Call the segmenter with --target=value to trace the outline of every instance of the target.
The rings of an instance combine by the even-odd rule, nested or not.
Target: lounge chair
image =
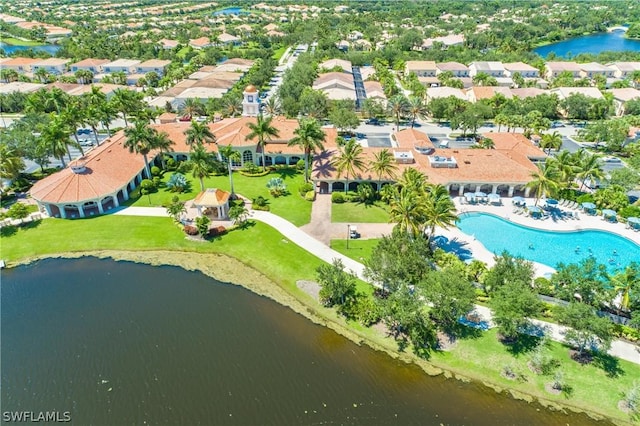
[[[567,202],[568,201],[564,199],[560,199],[558,204],[561,206],[565,206]]]

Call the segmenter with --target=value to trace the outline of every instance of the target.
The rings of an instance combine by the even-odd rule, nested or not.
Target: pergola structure
[[[207,215],[209,212],[213,212],[213,216],[219,220],[225,219],[228,217],[230,193],[216,188],[207,188],[206,190],[199,193],[192,204],[197,208],[199,216],[203,214]]]

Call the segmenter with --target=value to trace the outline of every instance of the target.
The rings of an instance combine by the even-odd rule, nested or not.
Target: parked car
[[[91,129],[83,128],[79,129],[77,131],[78,136],[79,135],[87,135],[91,134]]]
[[[357,227],[355,226],[350,226],[349,231],[349,238],[351,239],[355,239],[360,238],[360,234],[357,230]]]
[[[365,121],[365,124],[374,125],[380,125],[382,124],[379,119],[375,118],[370,118]]]
[[[556,128],[565,127],[565,126],[562,122],[556,121],[551,124],[551,128]]]
[[[80,141],[80,146],[85,147],[89,147],[93,146],[93,141],[86,139],[84,139]]]

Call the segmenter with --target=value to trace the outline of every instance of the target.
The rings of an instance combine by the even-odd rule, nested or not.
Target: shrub
[[[619,215],[625,218],[634,217],[640,217],[640,207],[638,206],[630,205],[628,206],[623,208],[618,211]]]
[[[185,225],[183,229],[184,232],[188,235],[189,235],[193,236],[198,235],[198,229],[194,226],[189,225]]]
[[[534,281],[534,289],[537,293],[548,296],[553,296],[555,293],[554,288],[551,283],[547,278],[541,277],[537,277]]]
[[[242,171],[246,172],[248,174],[255,174],[261,172],[261,170],[258,166],[253,163],[249,162],[245,163],[242,169]]]
[[[189,161],[181,161],[176,168],[176,171],[180,173],[185,174],[191,171],[192,167],[192,163]]]
[[[300,195],[303,196],[305,196],[309,191],[313,190],[313,184],[309,182],[306,182],[301,185],[298,190]]]
[[[195,222],[198,233],[201,237],[205,238],[208,235],[209,231],[209,225],[211,221],[208,217],[203,215],[203,216],[196,217]]]
[[[376,193],[370,183],[362,183],[358,185],[356,197],[358,201],[368,205],[373,204],[374,200],[375,202]]]
[[[331,199],[332,203],[338,203],[338,204],[346,202],[345,201],[345,197],[343,193],[341,192],[333,192],[331,196]]]
[[[178,164],[176,160],[170,157],[169,156],[166,160],[165,165],[166,163],[166,169],[171,171],[176,170],[176,169],[178,166]]]
[[[307,192],[304,197],[306,201],[314,201],[315,199],[316,194],[315,190],[311,190]]]
[[[209,236],[217,236],[224,235],[226,232],[227,231],[225,227],[223,226],[216,226],[218,227],[214,227],[209,230]]]
[[[270,209],[268,202],[264,197],[260,196],[259,196],[255,198],[254,197],[252,207],[254,210],[269,211]]]
[[[152,177],[153,176],[160,176],[161,172],[161,169],[159,167],[155,166],[154,166],[150,169]]]
[[[143,179],[141,182],[140,187],[148,192],[152,192],[155,188],[155,185],[153,181],[149,179]]]
[[[296,168],[299,170],[304,170],[305,166],[305,162],[304,159],[299,159],[296,164]]]
[[[20,202],[16,202],[9,208],[7,212],[7,216],[14,219],[23,219],[29,216],[29,210],[28,206]]]
[[[594,202],[594,199],[592,194],[583,194],[579,196],[578,196],[576,200],[579,203],[590,202]]]
[[[178,192],[180,193],[184,191],[188,184],[187,178],[183,174],[179,173],[174,173],[170,178],[166,184],[166,187],[172,192]]]
[[[269,190],[271,195],[276,198],[285,194],[286,196],[287,190],[286,186],[281,178],[272,178],[267,182],[266,186]]]
[[[159,176],[153,176],[153,178],[152,180],[155,187],[158,188],[160,186],[161,182],[161,177]]]

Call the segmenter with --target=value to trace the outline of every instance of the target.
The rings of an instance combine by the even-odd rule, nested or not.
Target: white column
[[[222,213],[223,209],[221,209],[221,206],[217,206],[218,219],[222,219],[223,217]]]
[[[103,206],[101,200],[98,200],[97,206],[98,204],[98,210],[100,214],[104,214],[104,211]]]
[[[465,186],[464,184],[460,184],[459,189],[459,196],[463,196],[464,192],[464,186]]]
[[[65,217],[66,219],[66,212],[64,208],[64,206],[60,207],[60,205],[57,205],[58,208],[60,213],[60,217],[64,219]]]
[[[126,186],[122,189],[123,193],[123,198],[124,200],[128,200],[129,198],[128,188]],[[116,192],[116,196],[117,198],[117,194]]]
[[[490,193],[495,194],[497,193],[497,191],[498,185],[494,184],[492,187],[492,192]]]
[[[475,192],[479,192],[481,188],[482,185],[480,184],[476,184],[475,191]]]
[[[51,212],[50,205],[48,204],[44,204],[41,206],[43,206],[46,212],[49,217],[53,217],[52,213]]]
[[[114,203],[115,207],[119,207],[119,202],[117,196],[117,194],[113,196]]]
[[[450,193],[450,186],[452,185],[448,184],[445,186],[445,187],[448,193],[449,191]]]
[[[515,191],[515,186],[511,185],[510,184],[508,191],[508,195],[509,197],[513,197],[514,189]]]
[[[529,197],[530,189],[531,188],[527,187],[525,189],[525,197]]]
[[[79,217],[82,218],[86,217],[85,216],[84,209],[83,211],[83,206],[84,205],[80,204],[78,206]]]

